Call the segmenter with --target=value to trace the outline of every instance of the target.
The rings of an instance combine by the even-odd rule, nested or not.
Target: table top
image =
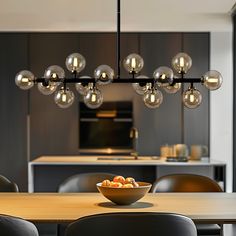
[[[131,156],[117,156],[113,155],[109,156],[99,156],[94,155],[90,156],[42,156],[28,163],[32,166],[35,165],[123,165],[142,166],[146,166],[144,165],[151,166],[222,166],[226,165],[226,163],[206,158],[199,161],[190,160],[187,162],[166,162],[166,158],[162,158],[155,156],[139,156],[137,161]]]
[[[55,222],[53,223],[69,222],[73,221],[81,217],[96,214],[114,212],[169,212],[182,214],[188,216],[195,222],[208,223],[236,223],[236,193],[158,193],[156,194],[150,193],[134,204],[126,206],[119,206],[114,204],[109,201],[99,193],[78,193],[74,194],[45,193],[0,193],[0,214],[5,214],[20,217],[35,222]]]

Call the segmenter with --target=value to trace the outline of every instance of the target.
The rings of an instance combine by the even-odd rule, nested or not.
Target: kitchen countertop
[[[100,156],[93,155],[91,156],[42,156],[34,160],[29,163],[31,165],[135,165],[140,166],[149,165],[154,166],[152,165],[163,166],[222,166],[227,164],[221,161],[213,160],[208,158],[204,158],[199,161],[194,160],[190,160],[187,162],[166,162],[166,158],[162,158],[155,156],[139,156],[136,161],[132,156]]]

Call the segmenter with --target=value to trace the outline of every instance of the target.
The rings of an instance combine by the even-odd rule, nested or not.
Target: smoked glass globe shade
[[[61,108],[67,108],[71,106],[73,104],[74,100],[74,93],[68,88],[64,89],[63,86],[60,90],[55,93],[54,99],[56,104]]]

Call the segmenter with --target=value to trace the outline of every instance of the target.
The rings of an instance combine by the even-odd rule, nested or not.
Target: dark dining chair
[[[160,177],[160,178],[155,181],[152,187],[151,192],[155,193],[166,192],[222,192],[222,190],[220,186],[213,180],[205,176],[203,176],[192,174],[171,174],[173,175],[168,175]],[[214,224],[196,224],[197,231],[199,236],[218,236],[223,235],[223,227],[222,225]]]
[[[83,173],[75,175],[74,175],[70,177],[64,181],[59,185],[58,192],[63,193],[69,193],[88,192],[98,192],[96,185],[98,182],[102,182],[105,178],[106,179],[112,180],[115,176],[114,174],[108,173],[98,172],[94,172],[96,173]]]
[[[115,176],[114,174],[101,172],[95,172],[93,173],[83,173],[75,175],[72,176],[63,181],[59,186],[58,191],[60,193],[70,193],[89,192],[98,192],[96,185],[99,182],[101,182],[106,179],[112,180]],[[58,227],[58,234],[56,235],[60,236],[64,235],[65,230],[67,226],[67,224],[59,224]]]
[[[19,188],[18,187],[15,183],[10,181],[10,180],[5,177],[1,175],[0,176],[0,192],[19,192]]]
[[[155,235],[166,236],[197,236],[196,228],[192,220],[185,216],[176,214],[168,213],[148,213],[144,212],[130,213],[108,213],[88,216],[81,218],[70,224],[68,226],[66,230],[65,236],[92,236],[96,235],[111,236],[129,236],[133,235],[138,236],[151,236]]]
[[[5,236],[39,236],[37,229],[33,223],[27,221],[20,218],[15,217],[6,215],[0,215],[0,235]]]

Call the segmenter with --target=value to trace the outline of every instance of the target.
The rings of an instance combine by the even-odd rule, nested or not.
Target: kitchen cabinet
[[[115,35],[112,33],[78,33],[77,35],[79,42],[79,46],[76,51],[80,53],[85,57],[86,61],[86,65],[85,69],[81,72],[81,75],[85,75],[93,77],[94,70],[100,65],[104,65],[104,64],[108,65],[112,68],[115,68],[116,63],[116,59],[115,54],[116,54],[115,45]]]
[[[208,146],[210,151],[209,143],[209,117],[210,119],[209,112],[210,112],[209,107],[210,107],[209,102],[210,102],[209,95],[209,90],[200,84],[196,84],[198,85],[193,85],[202,93],[202,103],[198,108],[194,109],[189,109],[184,106],[184,115],[183,119],[184,125],[184,143],[188,145],[199,144]],[[192,59],[192,66],[186,76],[188,76],[191,78],[200,78],[205,72],[209,71],[209,33],[183,33],[184,47],[184,51],[190,55]],[[186,90],[189,85],[185,85]]]
[[[168,94],[162,89],[160,89],[163,95],[163,102],[158,109],[149,109],[143,103],[140,106],[139,116],[137,116],[140,133],[139,144],[142,148],[142,154],[150,154],[159,153],[159,149],[161,145],[167,144],[184,143],[181,139],[181,135],[183,128],[181,109],[182,109],[181,93],[180,91],[175,94]],[[142,74],[153,77],[153,73],[158,67],[163,66],[171,67],[171,60],[177,53],[181,51],[181,33],[140,33],[140,53],[144,59],[145,64]]]
[[[5,176],[18,184],[21,191],[27,191],[27,162],[28,164],[27,156],[27,133],[28,103],[28,91],[23,91],[16,87],[14,77],[19,71],[28,68],[28,59],[27,55],[28,49],[27,43],[28,38],[27,34],[21,33],[22,34],[14,33],[0,33],[0,60],[1,82],[0,105],[0,128],[1,132],[0,153],[0,174]]]
[[[167,174],[186,173],[203,175],[213,179],[220,183],[224,189],[226,185],[225,170],[226,164],[222,162],[207,159],[199,161],[177,162],[166,162],[164,157],[159,159],[155,156],[139,156],[137,160],[131,159],[131,156],[98,156],[95,155],[91,156],[42,156],[30,162],[28,168],[29,172],[28,176],[29,192],[56,192],[60,183],[61,183],[67,178],[73,175],[81,173],[100,172],[107,172],[116,175],[131,176],[138,180],[153,183],[158,178]]]
[[[36,86],[30,90],[30,144],[31,158],[45,153],[51,154],[55,153],[67,153],[74,154],[78,152],[78,147],[77,143],[78,137],[78,125],[77,118],[78,120],[77,98],[74,104],[70,109],[63,110],[57,106],[54,101],[54,94],[48,96],[42,95],[38,90]],[[45,69],[52,65],[58,65],[64,68],[65,72],[69,75],[65,67],[65,60],[67,56],[73,52],[78,51],[79,43],[79,39],[78,34],[68,33],[69,34],[59,33],[35,33],[30,34],[29,43],[29,53],[30,69],[36,76],[43,76]],[[77,95],[73,85],[70,85],[76,95]]]

